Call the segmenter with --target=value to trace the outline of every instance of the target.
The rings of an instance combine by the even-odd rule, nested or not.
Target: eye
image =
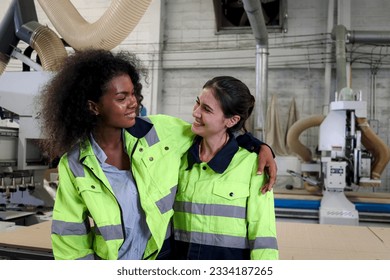
[[[203,108],[206,112],[211,113],[212,111],[208,108],[210,107],[204,106]]]
[[[200,101],[198,97],[197,97],[195,101],[195,104],[193,106],[193,110],[195,110],[199,108],[200,106]]]
[[[126,95],[121,93],[119,94],[117,94],[115,99],[118,101],[124,101],[126,99]]]

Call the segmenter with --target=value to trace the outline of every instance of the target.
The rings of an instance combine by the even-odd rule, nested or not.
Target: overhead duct
[[[384,44],[389,44],[390,42],[390,32],[386,31],[348,31],[347,34],[347,42],[352,43],[359,43]]]
[[[16,1],[13,1],[10,6],[0,24],[0,75],[3,73],[10,59],[10,56],[13,50],[12,46],[16,46],[19,41],[15,34],[15,30],[13,18],[14,16],[14,9]]]
[[[95,23],[90,23],[85,20],[76,9],[70,0],[57,1],[49,0],[37,0],[57,31],[72,48],[79,50],[92,47],[110,50],[117,46],[130,34],[144,14],[152,0],[113,0],[109,7],[101,17]]]
[[[42,64],[43,69],[49,71],[56,71],[64,59],[67,55],[65,48],[60,38],[49,28],[38,23],[34,2],[33,0],[13,0],[7,12],[0,25],[0,75],[4,72],[12,54],[19,41],[22,40],[36,50]]]
[[[38,24],[33,24],[29,25],[23,26],[23,29],[27,28],[26,31],[31,35],[28,42],[31,47],[36,51],[38,56],[40,59],[43,70],[48,71],[57,71],[61,67],[64,60],[67,56],[67,53],[64,45],[62,41],[53,30],[52,31],[49,27]],[[34,28],[29,29],[30,25]]]
[[[302,144],[299,138],[302,132],[310,128],[319,126],[326,117],[322,115],[315,115],[307,118],[298,120],[292,125],[288,131],[287,136],[287,140],[286,138],[287,145],[292,153],[296,154],[303,162],[311,162],[313,159],[311,150]]]
[[[333,28],[332,33],[332,37],[335,41],[336,53],[336,58],[337,92],[340,92],[342,88],[348,87],[347,80],[346,57],[346,43],[359,43],[366,44],[364,43],[377,44],[390,44],[390,32],[382,31],[355,31],[351,30],[349,31],[342,25],[338,25]]]
[[[59,1],[41,0],[37,0],[58,32],[71,47],[77,50],[91,47],[96,48],[100,48],[109,50],[114,48],[122,42],[136,26],[150,4],[151,0],[144,0],[140,1],[130,0],[113,0],[110,6],[99,20],[92,24],[86,21],[78,12],[70,0]],[[43,26],[38,23],[34,4],[34,0],[13,0],[7,13],[0,26],[0,76],[9,62],[10,57],[19,40],[22,40],[36,50],[42,64],[43,70],[54,71],[60,66],[67,53],[61,39],[48,26]]]
[[[265,116],[267,107],[268,93],[268,43],[268,33],[265,22],[260,1],[258,0],[243,0],[244,8],[249,20],[256,43],[256,90],[255,97],[257,101],[260,101],[260,105],[254,112],[254,135],[263,140],[265,136]]]
[[[332,31],[332,35],[335,40],[335,45],[336,67],[336,84],[337,92],[339,92],[344,88],[349,87],[347,81],[346,57],[346,46],[345,48],[346,41],[346,37],[347,31],[345,27],[341,25],[338,25],[334,27]]]

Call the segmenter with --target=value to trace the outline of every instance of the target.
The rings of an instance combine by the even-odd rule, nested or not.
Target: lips
[[[130,118],[135,118],[136,117],[136,113],[135,112],[132,112],[125,114],[125,117]]]
[[[193,125],[199,127],[204,125],[204,124],[200,122],[195,119],[193,123]]]

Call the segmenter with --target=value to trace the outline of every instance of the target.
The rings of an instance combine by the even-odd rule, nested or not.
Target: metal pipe
[[[266,114],[268,95],[267,97],[268,79],[268,33],[265,22],[260,1],[256,0],[243,0],[244,9],[248,17],[256,43],[256,90],[255,97],[257,101],[260,101],[260,106],[257,106],[254,112],[254,135],[260,139],[265,139],[265,114]]]
[[[16,45],[18,41],[18,39],[15,34],[14,13],[15,6],[16,4],[16,0],[14,0],[10,5],[5,15],[0,24],[0,53],[6,54],[9,55],[11,54],[13,50],[12,45]]]
[[[54,31],[52,31],[49,27],[41,25],[38,21],[37,13],[36,12],[34,0],[18,0],[15,5],[14,22],[15,20],[15,33],[17,38],[27,43],[37,52],[42,64],[43,70],[52,71],[56,71],[62,65],[64,58],[68,55],[61,40]]]
[[[266,134],[265,116],[267,111],[268,103],[268,48],[263,47],[259,45],[256,45],[256,89],[255,98],[260,101],[260,104],[255,112],[254,133],[255,136],[262,140],[265,140]]]
[[[256,0],[243,0],[243,2],[244,8],[248,16],[249,21],[257,44],[261,46],[268,46],[268,33],[265,22],[260,1]]]
[[[336,86],[337,92],[340,92],[343,88],[347,87],[346,61],[346,36],[347,32],[346,28],[342,25],[338,25],[333,28],[332,33],[332,37],[336,38],[335,39],[335,44],[336,66]]]
[[[323,107],[324,111],[324,114],[327,114],[329,105],[331,100],[331,92],[332,64],[330,61],[330,59],[326,59],[325,69],[324,88],[324,103]],[[335,0],[329,0],[328,5],[328,11],[327,32],[330,34],[334,25]],[[326,46],[326,50],[325,52],[327,56],[332,52],[332,48],[331,44],[327,44]]]
[[[338,25],[333,28],[332,33],[332,38],[335,39],[336,55],[336,74],[337,78],[336,83],[338,93],[342,88],[349,86],[348,85],[347,79],[346,60],[346,43],[353,43],[390,44],[390,32],[384,31],[358,31],[346,30],[345,26],[341,25]]]
[[[12,46],[16,46],[19,40],[15,35],[14,14],[14,10],[17,0],[14,0],[10,5],[3,19],[0,23],[0,76],[4,72],[8,64],[10,59],[10,55],[12,54],[13,48]]]
[[[18,0],[16,3],[14,13],[15,33],[19,39],[29,44],[31,36],[38,24],[38,19],[35,7],[34,1],[30,0],[24,1]]]
[[[348,31],[347,36],[347,42],[350,43],[362,43],[381,44],[389,44],[390,42],[390,32],[388,31]]]
[[[5,17],[0,26],[0,75],[4,72],[9,61],[11,55],[14,54],[14,48],[16,47],[20,40],[30,45],[37,53],[41,61],[44,70],[53,71],[60,67],[64,58],[68,55],[61,40],[49,27],[39,24],[34,2],[34,0],[14,0],[11,4],[9,9]]]
[[[375,110],[376,106],[376,71],[371,70],[370,83],[370,94],[369,98],[370,104],[370,118],[372,121],[372,119],[376,120],[376,114]]]

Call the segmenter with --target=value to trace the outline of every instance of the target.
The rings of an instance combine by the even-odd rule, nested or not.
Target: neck
[[[199,146],[199,156],[202,162],[208,162],[225,146],[229,139],[229,136],[227,132],[226,132],[221,135],[215,136],[213,137],[203,138]]]
[[[92,134],[95,140],[99,145],[102,148],[115,146],[122,143],[121,130],[121,129],[114,128],[116,129],[110,128],[100,128],[93,130]]]
[[[100,129],[93,131],[93,136],[95,140],[107,156],[106,163],[116,167],[121,170],[129,170],[130,166],[130,159],[124,148],[121,135],[121,129],[105,128],[104,129]]]

